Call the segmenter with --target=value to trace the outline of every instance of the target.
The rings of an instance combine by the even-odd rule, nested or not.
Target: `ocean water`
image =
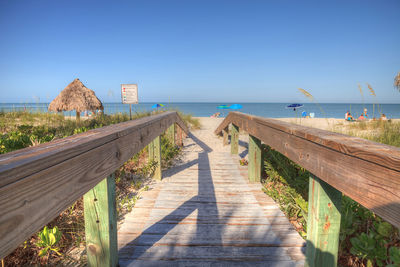
[[[296,110],[286,108],[290,103],[238,103],[244,107],[238,111],[258,116],[274,118],[295,117],[299,117],[303,111],[310,113],[314,113],[316,118],[344,118],[344,114],[349,110],[355,119],[361,114],[364,107],[368,109],[368,114],[370,118],[375,117],[380,117],[380,113],[384,113],[389,118],[400,118],[400,104],[385,104],[375,105],[375,112],[373,104],[323,103],[319,104],[311,103],[301,103],[305,106]],[[217,109],[217,106],[223,104],[230,105],[235,103],[162,103],[166,106],[159,109],[177,109],[185,113],[200,117],[208,117],[217,112],[221,112],[221,116],[224,117],[228,114],[230,110],[223,110]],[[0,111],[6,112],[13,111],[47,112],[48,103],[0,103]],[[125,113],[129,113],[129,105],[118,103],[104,103],[105,114]],[[141,103],[132,106],[133,112],[152,111],[152,106],[156,103]],[[66,111],[64,115],[75,116],[75,112],[71,111]]]

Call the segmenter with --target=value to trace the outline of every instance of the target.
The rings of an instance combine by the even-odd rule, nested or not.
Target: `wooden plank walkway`
[[[238,166],[238,156],[231,156],[229,146],[222,147],[222,140],[213,135],[213,126],[193,132],[185,141],[183,161],[175,167],[163,173],[164,180],[152,185],[150,190],[143,193],[142,197],[136,204],[131,213],[127,215],[118,233],[119,257],[119,266],[304,266],[305,243],[273,201],[261,191],[261,185],[247,183],[247,168]],[[241,147],[242,155],[246,153]]]

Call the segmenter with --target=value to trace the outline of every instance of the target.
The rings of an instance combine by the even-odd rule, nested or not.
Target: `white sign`
[[[138,104],[138,88],[137,84],[121,84],[121,93],[122,103],[125,104]]]

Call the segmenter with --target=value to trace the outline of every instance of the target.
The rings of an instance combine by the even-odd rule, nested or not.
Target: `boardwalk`
[[[120,266],[302,266],[304,262],[304,242],[272,200],[262,192],[260,184],[251,184],[247,182],[247,169],[238,165],[238,156],[231,156],[229,146],[222,147],[222,141],[212,134],[219,121],[215,120],[215,125],[194,132],[185,141],[183,160],[179,165],[163,173],[163,180],[153,185],[149,191],[145,192],[132,211],[126,218],[118,233],[119,259]],[[241,156],[245,155],[247,151],[244,147],[247,143],[242,139]]]

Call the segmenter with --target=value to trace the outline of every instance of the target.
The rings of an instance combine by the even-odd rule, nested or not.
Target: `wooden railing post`
[[[227,127],[223,129],[223,146],[224,146],[228,145],[228,139],[229,135],[228,131],[229,131],[228,127]]]
[[[254,182],[260,182],[261,180],[262,161],[261,156],[261,141],[257,138],[251,135],[249,135],[248,152],[248,175],[249,181]]]
[[[156,162],[156,165],[154,173],[153,178],[160,180],[162,179],[161,160],[161,138],[162,137],[158,136],[153,141],[149,143],[148,147],[149,151],[149,160],[152,160]]]
[[[312,267],[325,266],[323,267],[337,266],[339,237],[341,216],[341,203],[342,193],[320,179],[318,177],[311,175],[309,185],[309,192],[307,232],[306,265]]]
[[[238,154],[239,138],[239,127],[233,124],[231,126],[231,154]]]
[[[84,212],[85,226],[86,246],[88,262],[88,266],[118,266],[117,232],[117,220],[116,203],[115,182],[115,178],[114,174],[111,174],[84,195]]]
[[[177,145],[181,147],[183,147],[183,131],[181,127],[180,128],[178,124],[176,129],[177,133]]]
[[[177,144],[175,142],[175,124],[172,124],[167,130],[166,135],[167,133],[167,137],[173,145]]]

